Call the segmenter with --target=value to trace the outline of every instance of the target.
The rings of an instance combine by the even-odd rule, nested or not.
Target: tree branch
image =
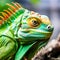
[[[58,39],[54,39],[48,42],[48,44],[40,50],[38,52],[32,59],[33,60],[60,60],[60,56],[59,58],[60,52],[60,33],[57,38]]]

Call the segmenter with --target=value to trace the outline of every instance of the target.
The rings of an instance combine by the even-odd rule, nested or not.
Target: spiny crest
[[[5,19],[1,16],[0,17],[0,25],[3,24],[3,21],[1,21]]]
[[[2,12],[0,12],[1,16],[0,14],[0,25],[1,25],[6,21],[7,21],[8,18],[18,10],[22,7],[21,6],[19,3],[15,2],[14,4],[14,2],[10,3],[12,4],[8,3],[5,5],[9,7]]]

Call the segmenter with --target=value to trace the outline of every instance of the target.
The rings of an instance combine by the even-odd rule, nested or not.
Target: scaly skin
[[[14,60],[23,60],[23,58],[24,56],[28,58],[28,60],[32,60],[31,59],[34,55],[36,52],[37,51],[43,46],[46,45],[47,42],[51,35],[53,31],[53,27],[48,17],[44,15],[41,15],[32,11],[30,11],[21,7],[18,3],[6,3],[5,7],[7,8],[3,9],[4,10],[0,12],[0,60],[3,60],[10,59],[14,54],[15,56]],[[16,56],[15,54],[16,52]]]

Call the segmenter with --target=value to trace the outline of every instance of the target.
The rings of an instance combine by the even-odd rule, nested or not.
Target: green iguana
[[[0,60],[10,60],[14,55],[14,59],[12,60],[23,60],[24,55],[28,60],[32,60],[31,59],[38,50],[45,45],[46,45],[47,42],[51,35],[53,31],[53,27],[48,17],[44,15],[41,15],[35,12],[31,11],[28,10],[22,7],[21,6],[19,3],[15,2],[10,2],[12,3],[6,3],[3,10],[1,11],[0,12]]]

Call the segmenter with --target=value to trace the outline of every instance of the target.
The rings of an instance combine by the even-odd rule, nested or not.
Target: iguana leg
[[[0,35],[0,60],[6,60],[7,58],[11,58],[11,56],[13,56],[17,50],[18,45],[16,41],[11,38],[7,36],[2,35],[1,37]]]

